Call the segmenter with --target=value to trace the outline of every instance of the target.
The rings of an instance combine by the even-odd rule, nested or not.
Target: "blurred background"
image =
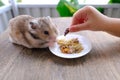
[[[35,4],[59,4],[57,3],[61,0],[15,0],[18,2],[28,4],[32,4],[30,3]],[[83,3],[88,4],[106,4],[110,1],[108,0],[79,0],[77,1],[81,4],[85,4]],[[8,4],[8,0],[1,0],[3,3]],[[69,1],[71,0],[67,0],[65,1]]]
[[[16,16],[24,14],[30,15],[34,17],[38,17],[49,16],[54,18],[55,17],[72,17],[73,14],[79,9],[86,5],[91,5],[93,6],[99,11],[103,14],[111,17],[115,17],[120,18],[120,0],[0,0],[0,33],[1,33],[5,30],[7,29],[8,23],[10,19]]]

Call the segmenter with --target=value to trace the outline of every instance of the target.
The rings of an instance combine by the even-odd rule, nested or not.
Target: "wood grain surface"
[[[0,35],[0,80],[120,80],[120,38],[116,37],[113,36],[104,32],[102,32],[82,31],[75,34],[78,34],[84,36],[89,39],[92,44],[92,49],[88,54],[83,57],[78,58],[74,59],[66,59],[58,57],[54,55],[50,52],[48,48],[42,49],[28,49],[22,46],[16,45],[11,43],[8,38],[8,34],[7,29],[5,32]],[[65,29],[70,25],[71,18],[54,18],[53,20],[56,24],[58,27],[60,31],[60,34],[63,34]]]

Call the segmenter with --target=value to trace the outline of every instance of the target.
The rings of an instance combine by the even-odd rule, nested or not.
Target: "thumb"
[[[81,23],[83,24],[72,25],[70,26],[69,31],[72,32],[76,32],[82,30],[88,30],[88,23]]]

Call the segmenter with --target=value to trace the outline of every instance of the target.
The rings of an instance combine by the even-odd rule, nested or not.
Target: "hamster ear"
[[[34,22],[30,22],[30,26],[32,29],[36,29],[36,26]]]
[[[52,22],[51,17],[49,16],[47,16],[46,19],[51,22]]]
[[[49,16],[46,17],[49,19],[51,19],[51,17]]]

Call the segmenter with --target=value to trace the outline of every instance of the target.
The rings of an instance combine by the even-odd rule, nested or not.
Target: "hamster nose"
[[[49,38],[51,39],[49,40],[56,41],[56,36],[53,36]]]

